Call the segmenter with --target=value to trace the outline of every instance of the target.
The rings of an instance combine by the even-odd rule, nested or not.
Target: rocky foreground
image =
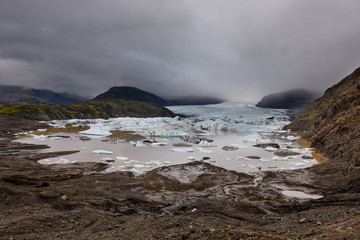
[[[86,163],[44,166],[36,163],[40,159],[67,154],[70,152],[40,153],[39,149],[47,147],[39,145],[27,145],[10,142],[14,133],[21,130],[44,128],[40,123],[2,115],[0,120],[0,203],[0,239],[7,239],[358,239],[360,235],[360,193],[356,191],[349,191],[345,189],[356,189],[358,182],[348,182],[343,172],[331,170],[338,165],[326,164],[302,170],[283,172],[260,172],[250,175],[230,171],[201,162],[160,168],[137,177],[127,172],[119,172],[105,175],[101,172],[108,166],[98,163]],[[323,194],[324,198],[316,200],[302,200],[281,195],[280,189],[288,189]],[[322,176],[318,173],[330,172]]]

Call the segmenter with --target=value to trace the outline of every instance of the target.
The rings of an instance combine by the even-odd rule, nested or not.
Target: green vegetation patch
[[[12,102],[14,103],[10,103],[0,104],[0,113],[3,114],[9,114],[19,112],[21,111],[22,107],[26,106],[30,105],[29,104],[21,102]]]
[[[299,118],[300,121],[310,120],[314,120],[317,115],[317,112],[313,112],[308,115],[308,116],[303,118]]]

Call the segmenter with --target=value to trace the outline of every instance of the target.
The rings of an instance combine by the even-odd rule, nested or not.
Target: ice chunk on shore
[[[92,154],[99,154],[112,155],[113,153],[114,152],[103,150],[96,150],[92,151]]]
[[[129,159],[127,157],[123,157],[117,156],[116,159],[118,160],[125,161]]]

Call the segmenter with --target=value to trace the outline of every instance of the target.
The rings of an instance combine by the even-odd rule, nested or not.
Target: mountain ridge
[[[279,92],[267,95],[262,98],[261,101],[256,104],[257,107],[267,108],[284,109],[303,109],[307,106],[311,104],[317,98],[319,94],[303,89],[293,89],[287,91]]]
[[[79,96],[75,94],[64,93],[60,93],[45,89],[40,89],[28,88],[23,86],[7,85],[0,85],[0,103],[13,102],[19,102],[47,104],[63,105],[82,102],[87,100],[86,98]]]

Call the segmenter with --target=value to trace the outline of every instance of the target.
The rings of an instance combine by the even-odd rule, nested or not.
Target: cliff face
[[[0,105],[0,114],[5,114],[26,119],[41,120],[79,119],[85,119],[106,118],[104,119],[119,117],[173,117],[176,115],[169,110],[161,106],[154,104],[142,102],[126,100],[101,100],[97,101],[88,101],[77,104],[73,104],[64,106],[51,106],[43,104],[10,103]]]
[[[305,131],[303,136],[311,142],[311,146],[314,147],[330,159],[328,165],[333,166],[323,169],[326,173],[340,171],[347,177],[349,181],[358,181],[360,178],[360,67],[350,75],[345,78],[337,84],[326,90],[323,96],[314,102],[291,123],[287,128],[297,131]],[[357,188],[360,192],[360,183]]]

